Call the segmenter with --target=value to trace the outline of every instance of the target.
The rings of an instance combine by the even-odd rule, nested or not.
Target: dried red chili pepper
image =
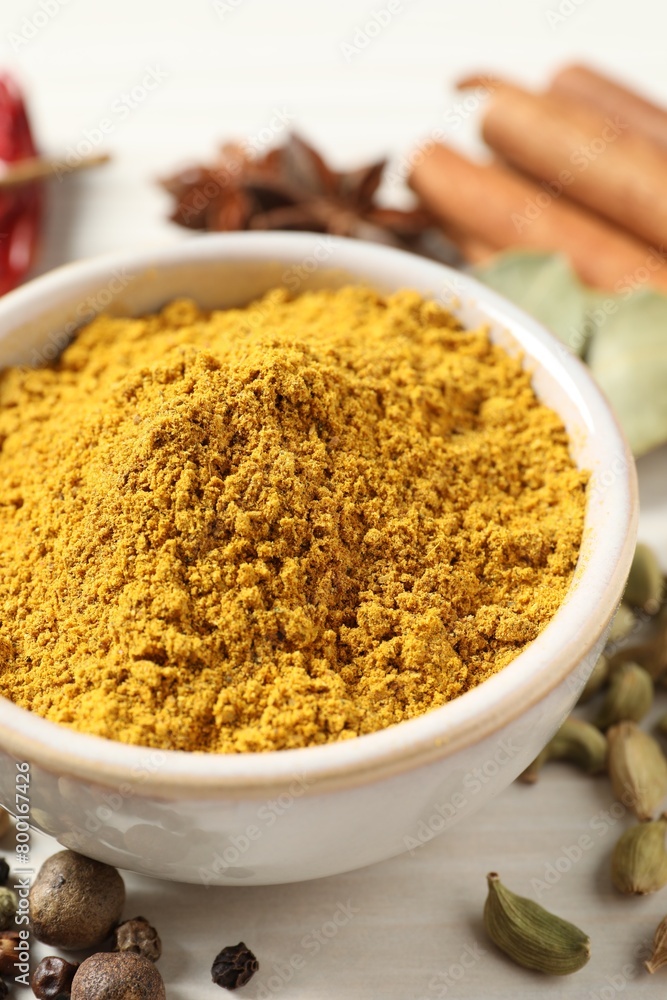
[[[43,211],[43,195],[41,183],[33,183],[0,191],[0,294],[4,294],[19,283],[33,263],[38,247]],[[9,164],[37,154],[22,96],[18,86],[8,74],[0,74],[0,173],[4,164]]]

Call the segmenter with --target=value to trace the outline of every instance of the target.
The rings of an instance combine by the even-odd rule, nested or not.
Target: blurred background
[[[188,234],[165,221],[171,201],[153,182],[181,165],[210,158],[223,139],[258,135],[279,112],[339,166],[352,166],[385,154],[398,164],[414,144],[439,125],[451,142],[475,149],[473,115],[456,114],[463,98],[452,89],[453,80],[474,70],[493,70],[539,88],[564,61],[584,60],[620,76],[655,98],[667,100],[667,64],[664,43],[667,14],[649,0],[504,0],[475,0],[456,4],[439,0],[337,0],[336,4],[295,0],[34,0],[3,0],[0,15],[0,64],[14,73],[26,92],[39,149],[59,156],[108,119],[113,125],[97,148],[113,153],[111,165],[51,186],[51,220],[40,270],[71,259],[136,244],[185,238]],[[143,100],[131,97],[152,69],[157,79]],[[383,192],[398,204],[405,199],[401,184],[386,182]]]

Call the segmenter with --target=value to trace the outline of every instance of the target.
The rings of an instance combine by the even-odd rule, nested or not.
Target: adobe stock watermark
[[[241,148],[247,156],[252,157],[256,156],[273,143],[276,137],[287,129],[294,120],[294,115],[284,107],[272,109],[271,116],[265,125],[255,133],[248,136],[241,142]]]
[[[209,866],[201,866],[198,870],[200,881],[206,888],[218,884],[219,878],[237,867],[244,856],[284,814],[290,810],[296,800],[304,795],[313,780],[296,774],[288,789],[274,799],[265,801],[257,810],[255,821],[247,825],[240,833],[229,835],[225,847],[221,844],[220,849],[214,853]]]
[[[618,452],[612,460],[608,467],[601,472],[595,475],[592,486],[589,492],[588,500],[589,504],[593,503],[602,498],[621,480],[625,480],[628,468],[628,462],[626,457],[622,452]]]
[[[513,212],[510,217],[516,231],[520,233],[538,219],[553,202],[563,196],[579,175],[587,170],[629,126],[627,122],[622,122],[618,115],[612,119],[608,117],[600,134],[588,143],[573,150],[568,160],[574,169],[564,168],[559,172],[558,177],[540,182],[541,192],[532,197],[527,198],[523,212]]]
[[[366,50],[380,34],[381,35],[415,0],[388,0],[383,6],[372,9],[367,19],[356,25],[349,40],[339,42],[339,49],[345,61],[349,64]]]
[[[243,6],[246,0],[213,0],[213,9],[221,20],[223,20]]]
[[[261,982],[254,993],[255,1000],[265,1000],[283,990],[292,980],[297,972],[305,968],[309,958],[314,958],[330,942],[360,913],[360,909],[349,900],[345,902],[338,902],[335,909],[328,918],[317,927],[307,932],[301,939],[299,943],[300,950],[296,951],[286,960],[272,963],[270,976],[265,982]]]
[[[128,272],[126,268],[120,268],[113,271],[111,279],[102,288],[86,297],[77,306],[74,318],[65,326],[59,330],[49,332],[46,344],[40,348],[33,348],[29,365],[33,367],[38,367],[54,361],[70,343],[79,328],[92,320],[97,315],[105,310],[118,295],[122,293],[135,278],[134,274]]]
[[[296,117],[285,107],[272,109],[271,116],[265,125],[256,132],[238,143],[239,153],[226,155],[224,164],[208,171],[209,177],[181,207],[180,214],[186,224],[198,216],[240,176],[248,161],[256,158],[269,147],[273,145],[277,137],[289,127]]]
[[[165,764],[167,759],[166,752],[159,750],[152,750],[148,756],[145,764],[135,766],[132,771],[132,780],[122,783],[116,787],[99,793],[100,803],[94,810],[86,809],[85,832],[94,834],[101,830],[122,809],[126,802],[131,801],[136,795],[141,794],[143,784],[160,771]]]
[[[42,30],[56,17],[63,7],[68,4],[71,0],[41,0],[31,14],[24,17],[18,30],[7,34],[7,40],[15,53],[19,52],[39,35]]]
[[[494,92],[500,84],[500,79],[488,75],[484,75],[479,77],[474,87],[466,88],[464,95],[453,105],[446,110],[444,117],[445,126],[447,130],[455,130],[477,113],[482,105]]]
[[[570,692],[577,696],[581,693],[598,659],[600,654],[595,651],[590,651],[578,664],[576,668],[567,678],[567,687]]]
[[[292,293],[296,293],[304,282],[332,257],[334,250],[334,238],[330,236],[323,236],[316,244],[312,254],[307,255],[297,264],[291,266],[283,272],[281,280],[283,285]]]
[[[646,974],[642,964],[652,953],[652,943],[645,939],[635,947],[633,953],[633,961],[626,962],[616,974],[605,976],[604,982],[598,985],[587,993],[585,1000],[614,1000],[621,993],[625,992],[627,987],[640,975]]]
[[[283,271],[281,277],[281,283],[290,293],[295,294],[307,280],[332,258],[335,252],[335,237],[328,235],[319,238],[313,249],[312,253],[306,255],[298,262]],[[252,330],[271,317],[272,307],[271,303],[261,299],[250,304],[245,308],[244,321],[248,330]]]
[[[561,846],[559,857],[545,864],[541,877],[531,878],[531,886],[539,900],[581,861],[583,857],[595,848],[598,842],[606,837],[608,833],[615,831],[617,826],[631,811],[634,795],[628,789],[619,800],[613,802],[608,809],[601,809],[589,820],[586,832],[581,833],[573,844]]]
[[[492,76],[480,76],[474,87],[468,88],[462,97],[446,109],[443,116],[443,125],[435,127],[423,141],[406,155],[393,167],[385,173],[385,180],[394,183],[405,180],[414,168],[422,164],[433,152],[436,145],[446,140],[451,132],[455,131],[476,114],[483,105],[499,86],[500,81]]]
[[[550,27],[554,28],[560,26],[571,18],[588,0],[560,0],[556,7],[548,9],[545,13],[546,20]]]
[[[428,984],[428,988],[430,995],[440,998],[449,997],[450,991],[457,988],[470,970],[476,966],[488,953],[476,940],[471,944],[466,944],[460,954],[457,961],[452,963],[447,969],[440,971],[431,978]]]
[[[467,772],[461,780],[460,789],[454,792],[444,801],[434,804],[432,813],[425,819],[420,820],[413,834],[404,836],[403,840],[405,848],[413,857],[419,848],[428,843],[454,823],[459,813],[470,805],[472,800],[499,774],[503,767],[509,764],[522,752],[522,748],[514,743],[512,738],[499,740],[494,751],[481,767],[476,767]]]
[[[467,277],[463,272],[454,271],[447,278],[441,287],[435,300],[439,305],[450,309],[456,306],[459,300],[461,295],[465,293]]]
[[[15,922],[18,929],[18,945],[14,962],[14,977],[16,982],[26,987],[30,985],[30,909],[29,898],[32,879],[35,873],[31,860],[31,785],[31,771],[29,762],[17,762],[15,781],[16,786],[14,811],[16,815],[15,837],[16,841],[15,851],[16,863],[19,873],[15,878],[13,887],[17,900],[17,908]]]
[[[660,247],[649,247],[643,262],[631,272],[627,272],[614,283],[613,293],[603,298],[601,292],[594,306],[588,307],[585,311],[581,324],[571,324],[566,332],[567,339],[563,343],[576,352],[581,351],[586,345],[591,335],[602,328],[609,318],[617,314],[622,304],[636,292],[650,284],[656,272],[667,266],[667,251],[662,244]]]
[[[65,155],[59,163],[54,166],[54,174],[60,181],[73,168],[102,145],[107,137],[114,133],[119,124],[124,121],[135,111],[145,103],[148,99],[168,78],[168,74],[157,66],[147,67],[140,80],[128,90],[122,92],[113,102],[107,114],[91,127],[83,130],[81,137],[76,143],[67,147]]]

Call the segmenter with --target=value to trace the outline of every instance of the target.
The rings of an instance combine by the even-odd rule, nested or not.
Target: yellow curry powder
[[[105,737],[154,747],[218,752],[263,751],[331,742],[378,730],[443,704],[503,668],[546,626],[568,590],[582,537],[586,475],[574,468],[561,419],[535,399],[528,374],[481,330],[466,331],[444,310],[408,291],[384,299],[368,289],[306,293],[292,301],[279,289],[251,307],[204,313],[189,301],[175,301],[159,314],[136,319],[99,317],[83,329],[55,364],[37,370],[7,369],[0,383],[0,693],[50,720]]]

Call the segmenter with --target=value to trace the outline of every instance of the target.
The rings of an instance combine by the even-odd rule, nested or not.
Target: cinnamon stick
[[[667,151],[667,110],[651,101],[614,79],[590,67],[580,64],[572,64],[561,69],[552,80],[548,92],[562,98],[582,102],[592,109],[606,116],[618,115],[632,128]]]
[[[423,158],[410,174],[410,185],[445,229],[453,227],[491,249],[504,249],[516,246],[567,253],[581,279],[594,287],[621,292],[639,282],[667,288],[667,268],[660,254],[561,196],[558,186],[539,185],[496,163],[485,165],[474,162],[447,146],[435,145],[431,153]]]
[[[448,234],[453,242],[457,247],[465,260],[468,264],[478,264],[485,263],[498,252],[500,248],[493,247],[488,242],[477,236],[463,230],[454,230]]]
[[[471,264],[483,263],[499,252],[500,248],[492,245],[485,239],[474,234],[467,228],[463,228],[441,218],[438,221],[438,227],[447,240],[451,242],[458,250],[466,263]]]
[[[488,98],[482,126],[483,137],[491,148],[512,164],[541,181],[562,184],[570,197],[652,244],[658,251],[667,246],[667,155],[651,141],[631,130],[620,116],[605,116],[560,98],[531,93],[511,84],[501,84]]]
[[[110,159],[109,154],[98,154],[82,158],[69,165],[66,160],[50,157],[31,157],[9,163],[0,168],[0,190],[20,186],[27,183],[59,177],[107,163]]]

